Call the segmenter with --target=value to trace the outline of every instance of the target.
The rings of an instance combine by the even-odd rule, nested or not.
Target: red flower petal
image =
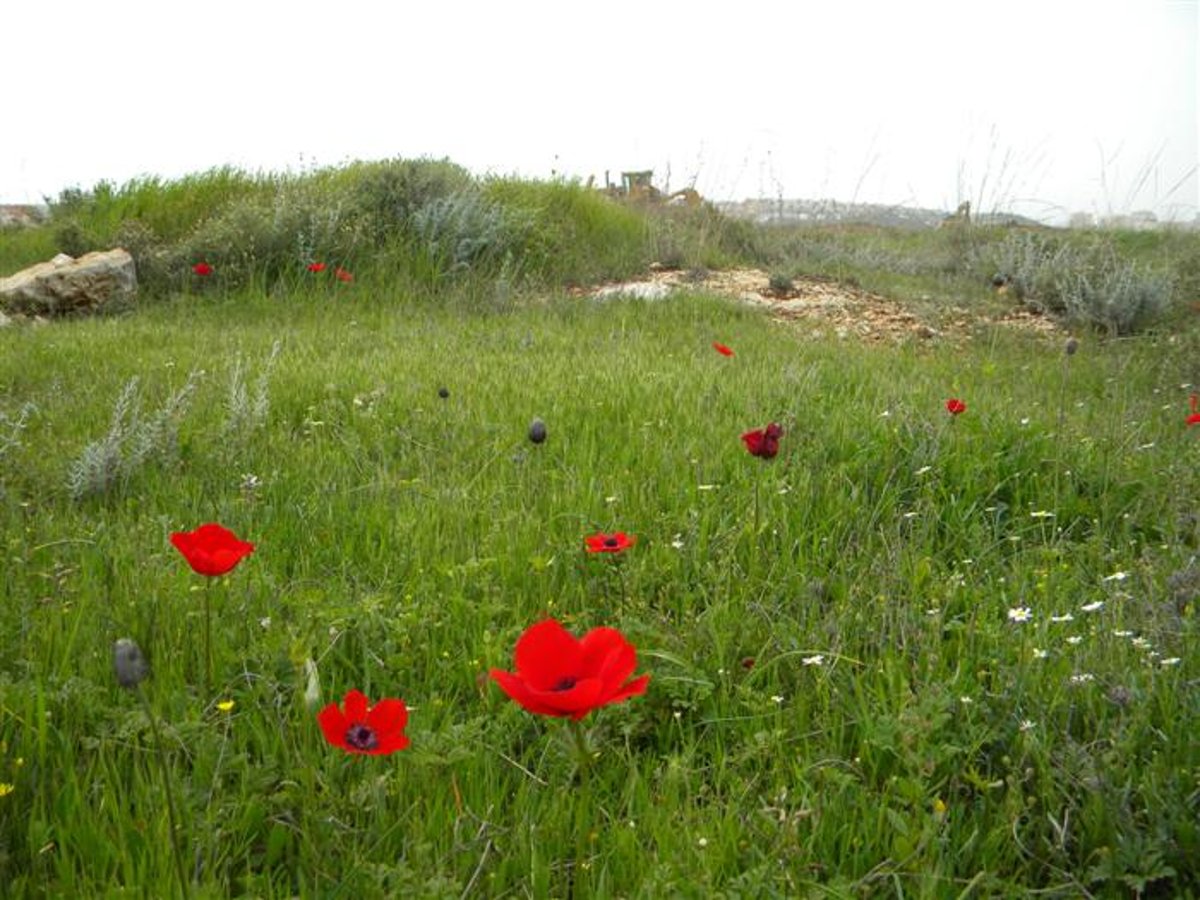
[[[734,356],[734,352],[730,347],[715,341],[712,346],[719,353],[724,356],[729,357]]]
[[[354,278],[353,274],[346,270],[338,266],[335,271],[335,277],[341,281],[346,282],[352,282]]]
[[[341,709],[337,704],[329,704],[318,713],[317,720],[327,741],[331,744],[352,753],[367,755],[381,755],[404,749],[411,743],[403,733],[408,717],[407,708],[401,699],[389,698],[382,699],[374,707],[370,706],[367,697],[358,690],[351,690],[344,696]]]
[[[198,276],[203,277],[211,275],[214,271],[212,266],[206,262],[196,262],[192,267],[193,272]]]
[[[581,718],[594,709],[644,692],[650,676],[643,676],[631,682],[626,681],[636,666],[636,649],[614,628],[598,628],[590,631],[578,642],[556,620],[545,620],[529,628],[517,643],[517,672],[490,669],[489,675],[507,695],[527,710],[537,714]]]
[[[581,641],[583,653],[582,671],[586,676],[599,678],[604,683],[606,696],[618,690],[631,675],[636,667],[636,651],[620,632],[611,628],[596,628],[588,632]]]
[[[560,710],[543,702],[526,684],[521,678],[512,673],[497,669],[491,669],[489,675],[508,696],[528,711],[536,714],[556,716],[563,715]]]
[[[516,674],[533,690],[550,690],[567,678],[578,679],[582,674],[582,662],[583,654],[580,642],[553,619],[547,619],[528,628],[518,640],[515,650]]]
[[[343,707],[345,718],[350,725],[357,724],[366,724],[369,704],[368,698],[360,691],[353,689],[344,696]]]
[[[345,737],[350,724],[346,719],[338,705],[330,703],[317,714],[317,719],[327,741],[332,745],[348,749]]]
[[[202,575],[213,577],[225,574],[233,569],[240,560],[254,551],[255,544],[241,540],[231,531],[218,524],[208,523],[190,532],[173,532],[170,536],[170,541],[181,553],[195,572]]]
[[[764,429],[753,430],[742,434],[741,439],[751,455],[766,459],[774,458],[777,454],[779,449],[779,440],[783,433],[782,427],[776,423],[772,422]]]
[[[617,553],[622,552],[636,543],[636,537],[622,532],[617,532],[612,534],[600,533],[586,537],[585,542],[587,551],[593,553]]]
[[[605,700],[606,704],[613,704],[621,702],[634,696],[639,696],[645,693],[651,676],[647,674],[639,677],[629,682],[616,694]]]
[[[1195,413],[1188,416],[1185,423],[1189,426],[1200,424],[1200,413]]]
[[[314,262],[307,265],[307,270],[312,273],[319,273],[324,271],[327,267],[325,263],[321,262]]]
[[[947,400],[945,405],[947,412],[954,416],[956,416],[966,411],[966,404],[961,400],[957,398],[951,398]]]

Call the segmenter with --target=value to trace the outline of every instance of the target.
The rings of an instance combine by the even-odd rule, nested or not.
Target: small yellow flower
[[[935,799],[933,805],[933,809],[935,816],[940,817],[944,816],[947,810],[947,805],[940,797]]]
[[[15,786],[10,783],[0,783],[0,798],[6,796],[15,790]]]
[[[232,711],[235,705],[235,701],[231,699],[224,700],[217,703],[217,709],[226,713]]]

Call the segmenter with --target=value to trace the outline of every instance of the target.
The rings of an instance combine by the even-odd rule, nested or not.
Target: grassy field
[[[477,283],[426,291],[366,258],[353,283],[278,282],[166,292],[127,315],[0,330],[0,893],[14,897],[781,897],[1200,896],[1200,660],[1195,651],[1200,579],[1200,428],[1184,425],[1200,371],[1196,328],[1104,341],[1083,333],[1076,353],[1032,336],[982,332],[969,346],[811,341],[734,302],[695,294],[658,302],[581,300],[549,287],[484,291]],[[569,721],[530,714],[503,694],[487,671],[510,668],[523,630],[549,616],[576,633],[612,626],[634,644],[647,692],[582,719],[590,763],[581,766]],[[351,755],[325,741],[316,714],[352,689],[408,703],[407,749],[384,757]],[[216,521],[257,546],[231,573],[210,580],[193,573],[168,536]],[[116,639],[136,639],[152,668],[138,690],[122,690],[112,672]],[[776,420],[785,430],[776,459],[751,457],[738,436]],[[585,536],[622,530],[637,542],[619,555],[586,554]],[[204,631],[211,611],[212,679],[207,684]],[[535,416],[547,424],[545,444],[526,437]]]

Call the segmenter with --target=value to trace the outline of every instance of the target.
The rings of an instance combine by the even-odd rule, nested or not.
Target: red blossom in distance
[[[218,524],[208,522],[189,532],[173,532],[170,536],[170,541],[180,552],[193,570],[198,574],[210,577],[220,576],[230,571],[245,557],[254,552],[255,544],[241,540],[231,531]]]
[[[1187,426],[1200,424],[1200,396],[1193,394],[1189,398],[1190,408],[1193,412],[1187,417],[1186,422]]]
[[[351,690],[344,696],[342,707],[335,703],[327,704],[316,716],[326,740],[331,744],[353,754],[382,755],[405,749],[411,743],[404,733],[408,718],[408,709],[402,700],[395,698],[385,698],[372,705],[364,694],[357,690]]]
[[[201,261],[194,264],[192,267],[194,274],[201,277],[206,277],[212,275],[214,270],[212,266],[206,262]]]
[[[618,630],[605,627],[592,629],[578,640],[555,619],[547,619],[528,628],[517,641],[515,652],[515,672],[491,669],[489,675],[507,695],[531,713],[579,720],[595,709],[620,702],[645,693],[650,675],[630,679],[637,665],[636,650]]]
[[[741,439],[751,455],[765,459],[771,459],[777,455],[779,448],[779,440],[783,434],[783,428],[773,421],[764,428],[751,431],[742,434]]]
[[[601,532],[584,538],[587,552],[592,553],[621,553],[636,544],[636,537],[622,532],[617,532],[610,534]]]
[[[327,267],[325,262],[312,262],[307,265],[307,270],[311,273],[318,273],[323,272]]]
[[[335,270],[335,277],[340,281],[348,283],[354,280],[353,274],[346,270],[338,266]]]
[[[953,416],[957,416],[966,411],[966,404],[961,399],[955,398],[951,398],[946,401],[945,407],[948,413]]]
[[[734,351],[728,346],[718,342],[714,342],[712,345],[717,352],[723,356],[727,357],[731,357],[734,355]]]

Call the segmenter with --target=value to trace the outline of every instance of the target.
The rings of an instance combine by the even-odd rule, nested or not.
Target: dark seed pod
[[[438,388],[438,396],[442,399],[447,399],[450,393],[447,387],[443,386]]]
[[[1064,348],[1066,355],[1070,356],[1075,354],[1078,350],[1079,344],[1078,340],[1074,337],[1070,337],[1066,342]]]
[[[544,421],[539,418],[534,418],[529,428],[528,435],[530,441],[535,444],[541,444],[547,439],[547,429]]]
[[[138,645],[132,640],[125,637],[116,641],[113,648],[113,660],[115,675],[120,686],[124,688],[133,688],[146,678],[149,672],[149,666]]]

